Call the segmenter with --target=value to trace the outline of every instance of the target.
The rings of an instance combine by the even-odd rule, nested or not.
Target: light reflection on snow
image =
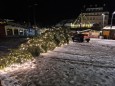
[[[0,70],[0,81],[3,86],[20,86],[22,85],[19,85],[18,81],[14,78],[16,77],[10,77],[10,73],[16,72],[19,71],[29,70],[37,68],[36,67],[36,62],[35,64],[36,60],[34,59],[33,61],[29,61],[22,64],[13,64],[8,67],[7,67],[2,70]],[[18,85],[14,85],[13,83],[15,83],[16,81]],[[8,84],[9,85],[7,85],[7,84]]]
[[[22,64],[13,64],[8,67],[4,68],[6,69],[0,70],[0,74],[2,72],[7,73],[20,70],[21,68],[21,70],[24,69],[24,70],[27,69],[32,69],[36,67],[36,64],[32,63],[35,62],[35,58],[33,61],[29,61]]]

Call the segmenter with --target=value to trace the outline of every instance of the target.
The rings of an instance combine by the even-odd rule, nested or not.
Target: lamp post
[[[39,4],[34,4],[33,7],[33,14],[34,24],[36,28],[36,6]]]
[[[102,14],[103,22],[102,26],[104,27],[105,18],[105,14]]]
[[[30,12],[29,12],[31,8],[33,21],[34,26],[36,26],[36,6],[39,4],[34,3],[36,4],[29,5],[28,8],[29,8],[28,11],[28,16],[29,26],[30,24],[30,19],[31,21],[30,16]]]
[[[112,29],[112,27],[113,17],[115,13],[115,10],[112,14],[111,21],[110,29]],[[111,31],[109,34],[109,38],[111,38],[111,34],[110,36]]]
[[[31,13],[30,11],[32,7],[31,5],[28,5],[28,26],[30,29],[31,25],[31,21],[30,21],[31,19],[30,14],[31,16],[30,12]]]
[[[38,32],[38,30],[36,22],[36,6],[39,5],[35,3],[33,7],[33,12],[34,24],[35,32],[35,36],[37,36]]]
[[[103,12],[102,17],[102,28],[100,32],[100,38],[103,38],[102,34],[102,30],[104,27],[105,18],[105,14]]]
[[[115,13],[115,10],[112,14],[111,20],[111,24],[110,29],[112,29],[112,25],[113,17]]]

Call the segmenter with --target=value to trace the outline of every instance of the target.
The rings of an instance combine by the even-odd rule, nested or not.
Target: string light
[[[54,31],[50,32],[48,30],[44,31],[44,34],[39,37],[31,38],[26,38],[28,39],[27,43],[23,44],[20,45],[19,49],[17,49],[11,50],[11,51],[8,56],[5,57],[7,58],[2,59],[1,57],[0,62],[0,67],[1,69],[8,66],[9,65],[11,65],[15,63],[21,63],[17,66],[21,66],[19,65],[29,60],[32,60],[33,58],[32,54],[30,54],[32,53],[28,51],[29,47],[33,48],[40,48],[40,50],[38,49],[37,54],[38,52],[43,53],[48,51],[49,52],[55,48],[58,48],[56,43],[55,44],[54,34],[59,34],[57,35],[56,35],[59,41],[60,41],[59,46],[63,45],[65,42],[67,45],[64,33],[64,30],[59,28],[60,29],[55,29]],[[66,34],[68,34],[67,32]],[[32,68],[34,68],[33,66]],[[8,68],[7,70],[9,70]]]

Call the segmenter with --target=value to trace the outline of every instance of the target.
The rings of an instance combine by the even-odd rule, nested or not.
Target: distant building
[[[6,37],[19,36],[26,36],[27,34],[26,33],[27,29],[20,27],[8,25],[6,25],[5,28],[5,33]]]
[[[84,23],[88,23],[88,22],[92,24],[97,24],[101,27],[103,27],[107,25],[108,25],[109,16],[109,12],[104,10],[104,8],[102,7],[94,7],[90,8],[86,8],[86,11],[81,14],[82,15],[85,17],[81,19],[81,21],[84,25]]]
[[[105,7],[101,7],[99,6],[98,8],[96,4],[96,6],[92,7],[94,6],[86,7],[85,8],[85,9],[81,11],[81,12],[77,19],[72,23],[72,27],[75,28],[80,28],[78,27],[87,28],[92,28],[93,26],[93,29],[101,30],[101,28],[102,28],[107,25],[108,25],[109,15],[109,11],[107,11],[103,8]]]
[[[0,37],[17,37],[24,36],[22,37],[31,36],[35,36],[35,30],[36,29],[32,28],[31,29],[24,26],[18,23],[13,22],[7,19],[8,20],[0,20]]]

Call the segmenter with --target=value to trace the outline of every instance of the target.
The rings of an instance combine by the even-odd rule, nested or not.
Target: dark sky
[[[0,0],[0,16],[1,18],[5,18],[14,19],[18,21],[29,21],[33,22],[34,21],[34,17],[36,18],[36,22],[40,23],[41,24],[55,24],[55,23],[64,19],[69,19],[78,18],[76,17],[80,14],[81,8],[82,10],[83,5],[89,5],[93,4],[102,5],[105,3],[106,4],[108,8],[111,12],[115,10],[115,4],[114,6],[115,1],[113,0]],[[36,4],[38,5],[33,5]]]

